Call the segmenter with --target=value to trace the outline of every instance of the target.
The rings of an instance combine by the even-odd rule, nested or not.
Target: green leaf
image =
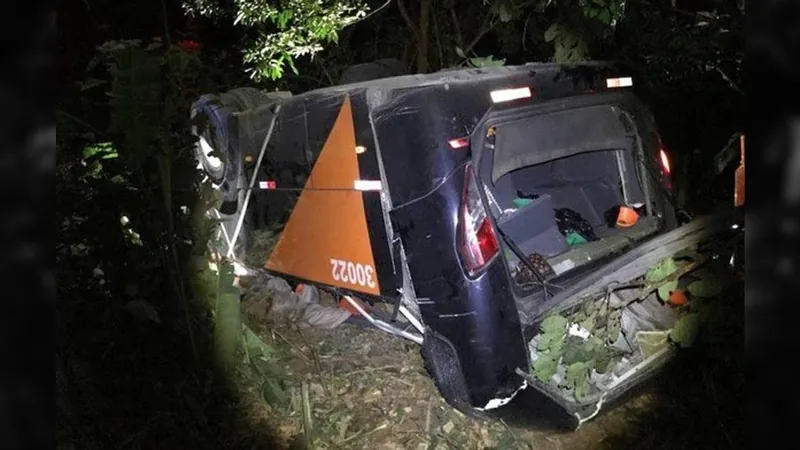
[[[545,31],[544,36],[545,42],[552,42],[560,33],[560,26],[558,23],[554,23]]]
[[[455,47],[455,51],[457,55],[461,58],[466,59],[467,57],[463,50],[459,47]]]
[[[670,333],[671,340],[683,348],[690,347],[694,342],[698,333],[700,324],[700,314],[692,313],[679,318]]]
[[[568,366],[565,375],[562,385],[569,389],[574,389],[574,394],[577,399],[583,398],[588,392],[588,384],[589,372],[591,368],[590,364],[586,362],[576,362]]]
[[[566,328],[568,321],[565,317],[556,314],[549,316],[542,321],[540,328],[544,333],[549,333],[566,332]]]
[[[512,13],[505,4],[500,4],[497,9],[497,13],[499,18],[501,22],[506,23],[512,20],[513,17]]]
[[[658,294],[659,298],[663,301],[667,301],[672,291],[678,288],[678,280],[667,282],[661,285],[658,289]]]
[[[254,359],[258,357],[270,357],[275,353],[275,349],[269,346],[247,326],[243,325],[244,342],[247,352],[251,359]]]
[[[611,320],[608,326],[608,343],[614,343],[619,339],[621,331],[621,325],[619,319],[615,320]]]
[[[607,10],[603,10],[598,13],[597,18],[600,22],[608,26],[611,22],[611,13]]]
[[[267,378],[262,385],[262,396],[267,403],[274,406],[283,407],[287,406],[289,403],[289,399],[284,390],[280,381],[271,378]]]
[[[721,294],[723,290],[723,284],[719,279],[713,278],[704,278],[690,283],[687,287],[688,292],[693,296],[706,298],[715,297]]]
[[[543,353],[539,353],[537,358],[533,363],[534,376],[544,383],[548,382],[553,375],[557,372],[558,364],[558,358],[554,358],[554,355]]]
[[[101,143],[90,145],[84,148],[82,152],[83,159],[88,159],[96,156],[101,159],[114,159],[118,157],[118,154],[112,143],[109,142],[105,143]]]
[[[645,279],[647,283],[652,285],[661,281],[668,277],[673,273],[678,270],[677,264],[675,262],[672,258],[669,257],[664,259],[648,270]]]
[[[578,324],[590,332],[594,331],[597,321],[597,317],[599,312],[596,311]]]
[[[575,398],[580,401],[587,396],[589,389],[589,380],[588,375],[583,378],[575,383],[574,388],[574,392]]]
[[[549,350],[551,354],[553,354],[555,358],[560,358],[564,351],[566,339],[562,338],[553,342],[550,346]]]
[[[592,340],[585,342],[580,337],[570,336],[566,341],[564,346],[563,363],[569,365],[578,362],[589,362],[595,357],[597,348]]]
[[[547,333],[541,334],[537,345],[537,349],[542,351],[549,350],[559,351],[563,348],[563,344],[564,338],[565,333],[559,333]]]
[[[603,348],[602,350],[598,352],[595,361],[594,369],[599,373],[605,373],[610,363],[612,358],[610,353],[607,349]]]

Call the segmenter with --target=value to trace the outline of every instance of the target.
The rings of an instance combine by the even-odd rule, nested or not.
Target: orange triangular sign
[[[350,100],[346,97],[335,122],[302,192],[265,267],[269,270],[305,280],[371,294],[379,295],[380,290],[368,232],[362,192],[354,188],[354,184],[359,178],[354,126]]]

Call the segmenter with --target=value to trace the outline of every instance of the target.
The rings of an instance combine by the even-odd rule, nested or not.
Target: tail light
[[[664,149],[662,145],[659,151],[659,161],[661,169],[662,176],[662,180],[664,184],[667,189],[672,189],[671,165],[669,157],[667,153]]]
[[[465,169],[465,183],[460,210],[458,224],[458,249],[466,270],[470,276],[474,275],[488,264],[499,251],[499,244],[493,226],[481,199],[478,186],[471,163],[468,163]]]
[[[660,149],[660,158],[661,166],[665,174],[669,176],[671,173],[671,169],[669,159],[667,154],[664,149]]]

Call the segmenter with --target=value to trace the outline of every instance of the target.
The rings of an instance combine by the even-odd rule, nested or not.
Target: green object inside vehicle
[[[512,201],[515,207],[517,208],[521,208],[533,202],[533,200],[528,198],[518,198],[520,197],[516,198]]]
[[[575,232],[570,232],[572,233],[567,234],[566,238],[567,244],[571,246],[575,246],[587,243],[587,240],[581,235]]]

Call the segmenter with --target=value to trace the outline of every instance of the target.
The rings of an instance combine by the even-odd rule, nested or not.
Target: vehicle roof
[[[539,74],[550,72],[555,75],[565,69],[578,69],[582,68],[591,69],[608,68],[613,67],[613,63],[606,61],[588,61],[580,63],[528,63],[521,65],[478,68],[448,69],[428,74],[408,75],[384,78],[356,83],[326,87],[305,92],[297,95],[292,98],[308,96],[339,94],[370,88],[376,88],[387,91],[412,87],[424,87],[449,83],[474,82],[500,78],[532,72]]]

